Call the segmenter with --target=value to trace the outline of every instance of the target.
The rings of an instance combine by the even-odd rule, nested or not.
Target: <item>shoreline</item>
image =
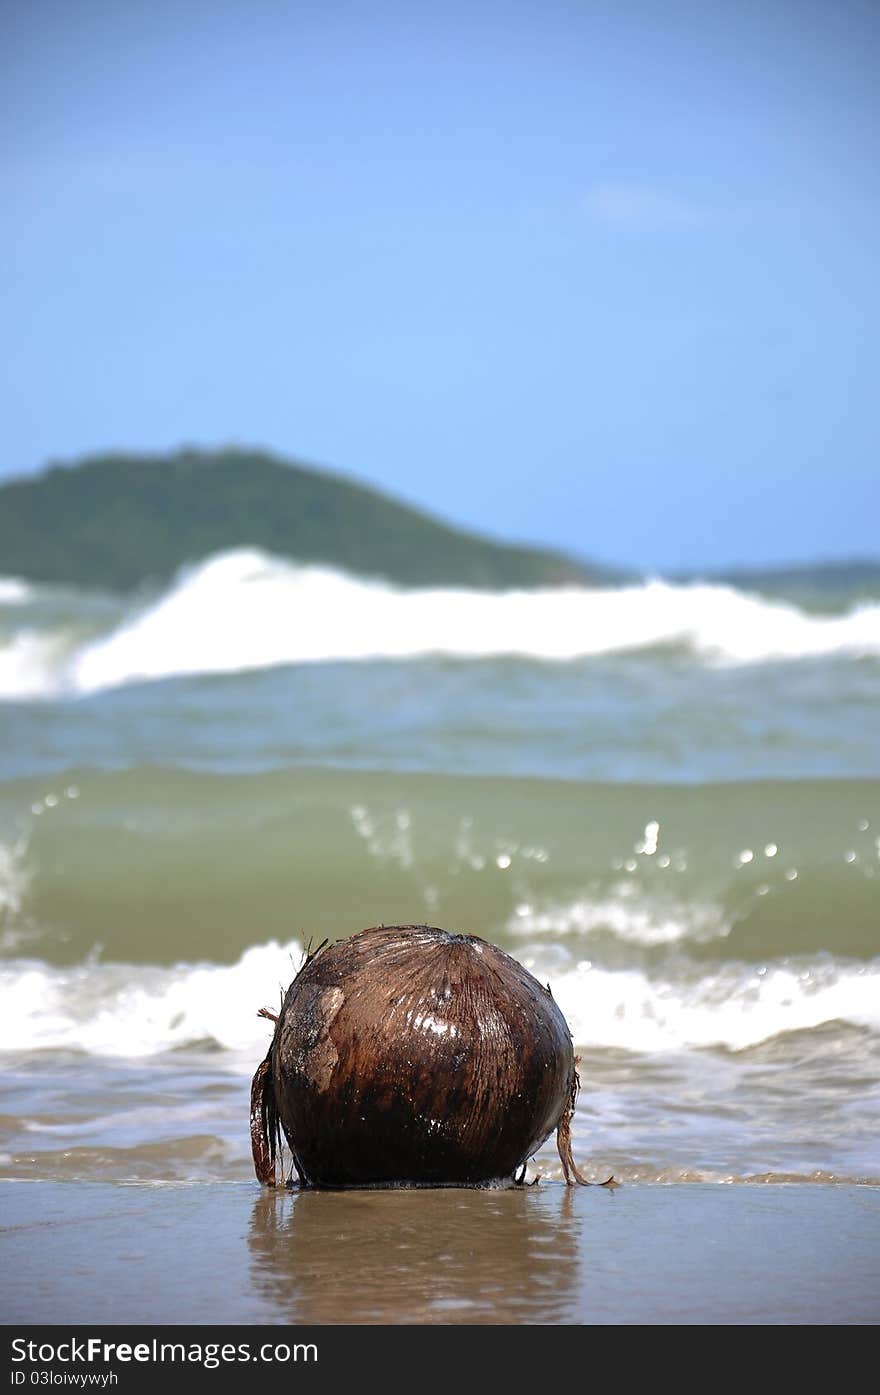
[[[569,1189],[557,1183],[498,1191],[461,1189],[322,1192],[269,1191],[249,1182],[178,1183],[42,1182],[0,1182],[4,1224],[0,1230],[0,1321],[4,1324],[293,1324],[311,1325],[494,1324],[587,1325],[674,1324],[872,1324],[880,1321],[880,1187],[838,1183],[628,1183],[618,1189]]]

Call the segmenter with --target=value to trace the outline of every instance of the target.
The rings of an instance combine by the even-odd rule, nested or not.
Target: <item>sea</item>
[[[880,1182],[880,592],[803,577],[786,590],[648,577],[609,586],[501,592],[403,588],[242,548],[196,561],[166,585],[123,596],[0,579],[0,1177],[51,1181],[228,1182],[252,1178],[248,1122],[249,1081],[267,1048],[272,1026],[257,1011],[276,1007],[308,948],[376,924],[431,924],[499,943],[549,986],[567,1019],[580,1057],[574,1155],[587,1176],[657,1183]],[[530,1176],[562,1177],[552,1137],[530,1163]]]

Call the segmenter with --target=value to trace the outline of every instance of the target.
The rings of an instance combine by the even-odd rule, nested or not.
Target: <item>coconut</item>
[[[272,1043],[252,1082],[251,1122],[255,1172],[260,1181],[273,1186],[282,1133],[301,1185],[317,1187],[484,1185],[511,1179],[555,1128],[566,1182],[586,1183],[571,1158],[570,1124],[579,1083],[569,1028],[551,993],[507,953],[476,936],[413,925],[370,928],[311,954],[289,987],[277,1018]]]

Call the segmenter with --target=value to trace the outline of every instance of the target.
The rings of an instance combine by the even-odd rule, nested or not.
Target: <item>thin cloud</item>
[[[599,185],[588,192],[584,200],[584,205],[593,218],[601,222],[618,226],[654,229],[704,225],[715,218],[717,212],[705,206],[644,185]]]

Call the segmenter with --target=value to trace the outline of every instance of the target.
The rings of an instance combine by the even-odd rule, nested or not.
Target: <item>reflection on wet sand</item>
[[[500,1191],[428,1190],[320,1192],[261,1192],[254,1202],[249,1237],[254,1288],[277,1308],[277,1321],[304,1323],[546,1323],[579,1321],[573,1314],[582,1303],[579,1240],[586,1212],[568,1188],[553,1186]]]

